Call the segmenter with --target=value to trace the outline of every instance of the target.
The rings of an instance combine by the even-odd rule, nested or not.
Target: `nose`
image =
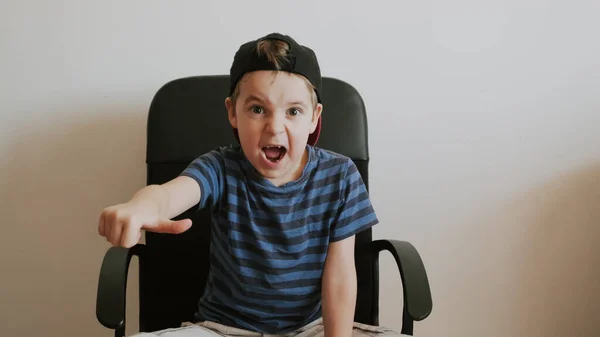
[[[266,124],[266,131],[271,134],[273,135],[277,135],[284,132],[285,130],[285,117],[278,113],[274,113],[276,114],[271,114]]]

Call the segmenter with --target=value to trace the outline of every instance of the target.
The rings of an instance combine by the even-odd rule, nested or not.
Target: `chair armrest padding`
[[[374,259],[378,261],[379,253],[384,250],[389,251],[393,256],[399,268],[401,278],[403,286],[404,300],[405,309],[410,318],[416,321],[420,321],[428,317],[432,310],[432,298],[429,284],[425,268],[422,260],[418,252],[414,246],[408,242],[395,240],[374,240],[372,243]]]
[[[131,248],[111,247],[105,254],[102,264],[100,273],[97,293],[96,314],[98,321],[104,326],[111,329],[118,329],[123,327],[125,323],[126,297],[126,291],[128,271],[131,259],[135,254],[141,259],[145,245],[139,244]]]

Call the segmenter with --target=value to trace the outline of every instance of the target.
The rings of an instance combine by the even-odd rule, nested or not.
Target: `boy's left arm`
[[[357,285],[354,255],[354,249],[355,237],[354,235],[340,241],[332,242],[329,247],[324,269],[322,284],[322,301],[324,332],[324,337],[350,337],[352,334],[356,300]]]

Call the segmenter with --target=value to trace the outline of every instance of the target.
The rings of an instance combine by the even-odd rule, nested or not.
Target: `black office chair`
[[[174,235],[145,232],[146,245],[139,244],[130,249],[111,247],[105,255],[100,273],[97,297],[97,318],[102,325],[115,331],[115,336],[122,337],[125,332],[125,310],[127,274],[131,257],[135,255],[139,257],[139,331],[147,332],[180,326],[182,322],[194,322],[194,315],[207,278],[210,229],[209,211],[192,208],[177,218],[191,218],[194,224],[191,229],[182,234]],[[150,105],[147,129],[147,184],[161,184],[177,176],[196,157],[218,146],[236,142],[227,118],[224,100],[228,92],[229,76],[200,76],[179,79],[169,82],[158,91]],[[404,293],[402,334],[413,335],[413,322],[425,319],[432,311],[432,300],[426,271],[417,250],[408,242],[393,240],[372,240],[372,232],[370,228],[356,235],[356,263],[358,286],[355,321],[378,326],[379,283],[378,258],[380,251],[387,250],[393,255],[399,267]],[[368,167],[369,161],[366,112],[361,95],[350,85],[334,78],[323,78],[322,100],[323,104],[323,128],[317,146],[346,155],[355,162],[368,189]]]

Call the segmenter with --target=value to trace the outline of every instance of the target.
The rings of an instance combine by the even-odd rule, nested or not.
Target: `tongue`
[[[268,159],[276,159],[280,156],[281,152],[282,151],[278,148],[270,147],[269,148],[265,148],[264,151]]]

